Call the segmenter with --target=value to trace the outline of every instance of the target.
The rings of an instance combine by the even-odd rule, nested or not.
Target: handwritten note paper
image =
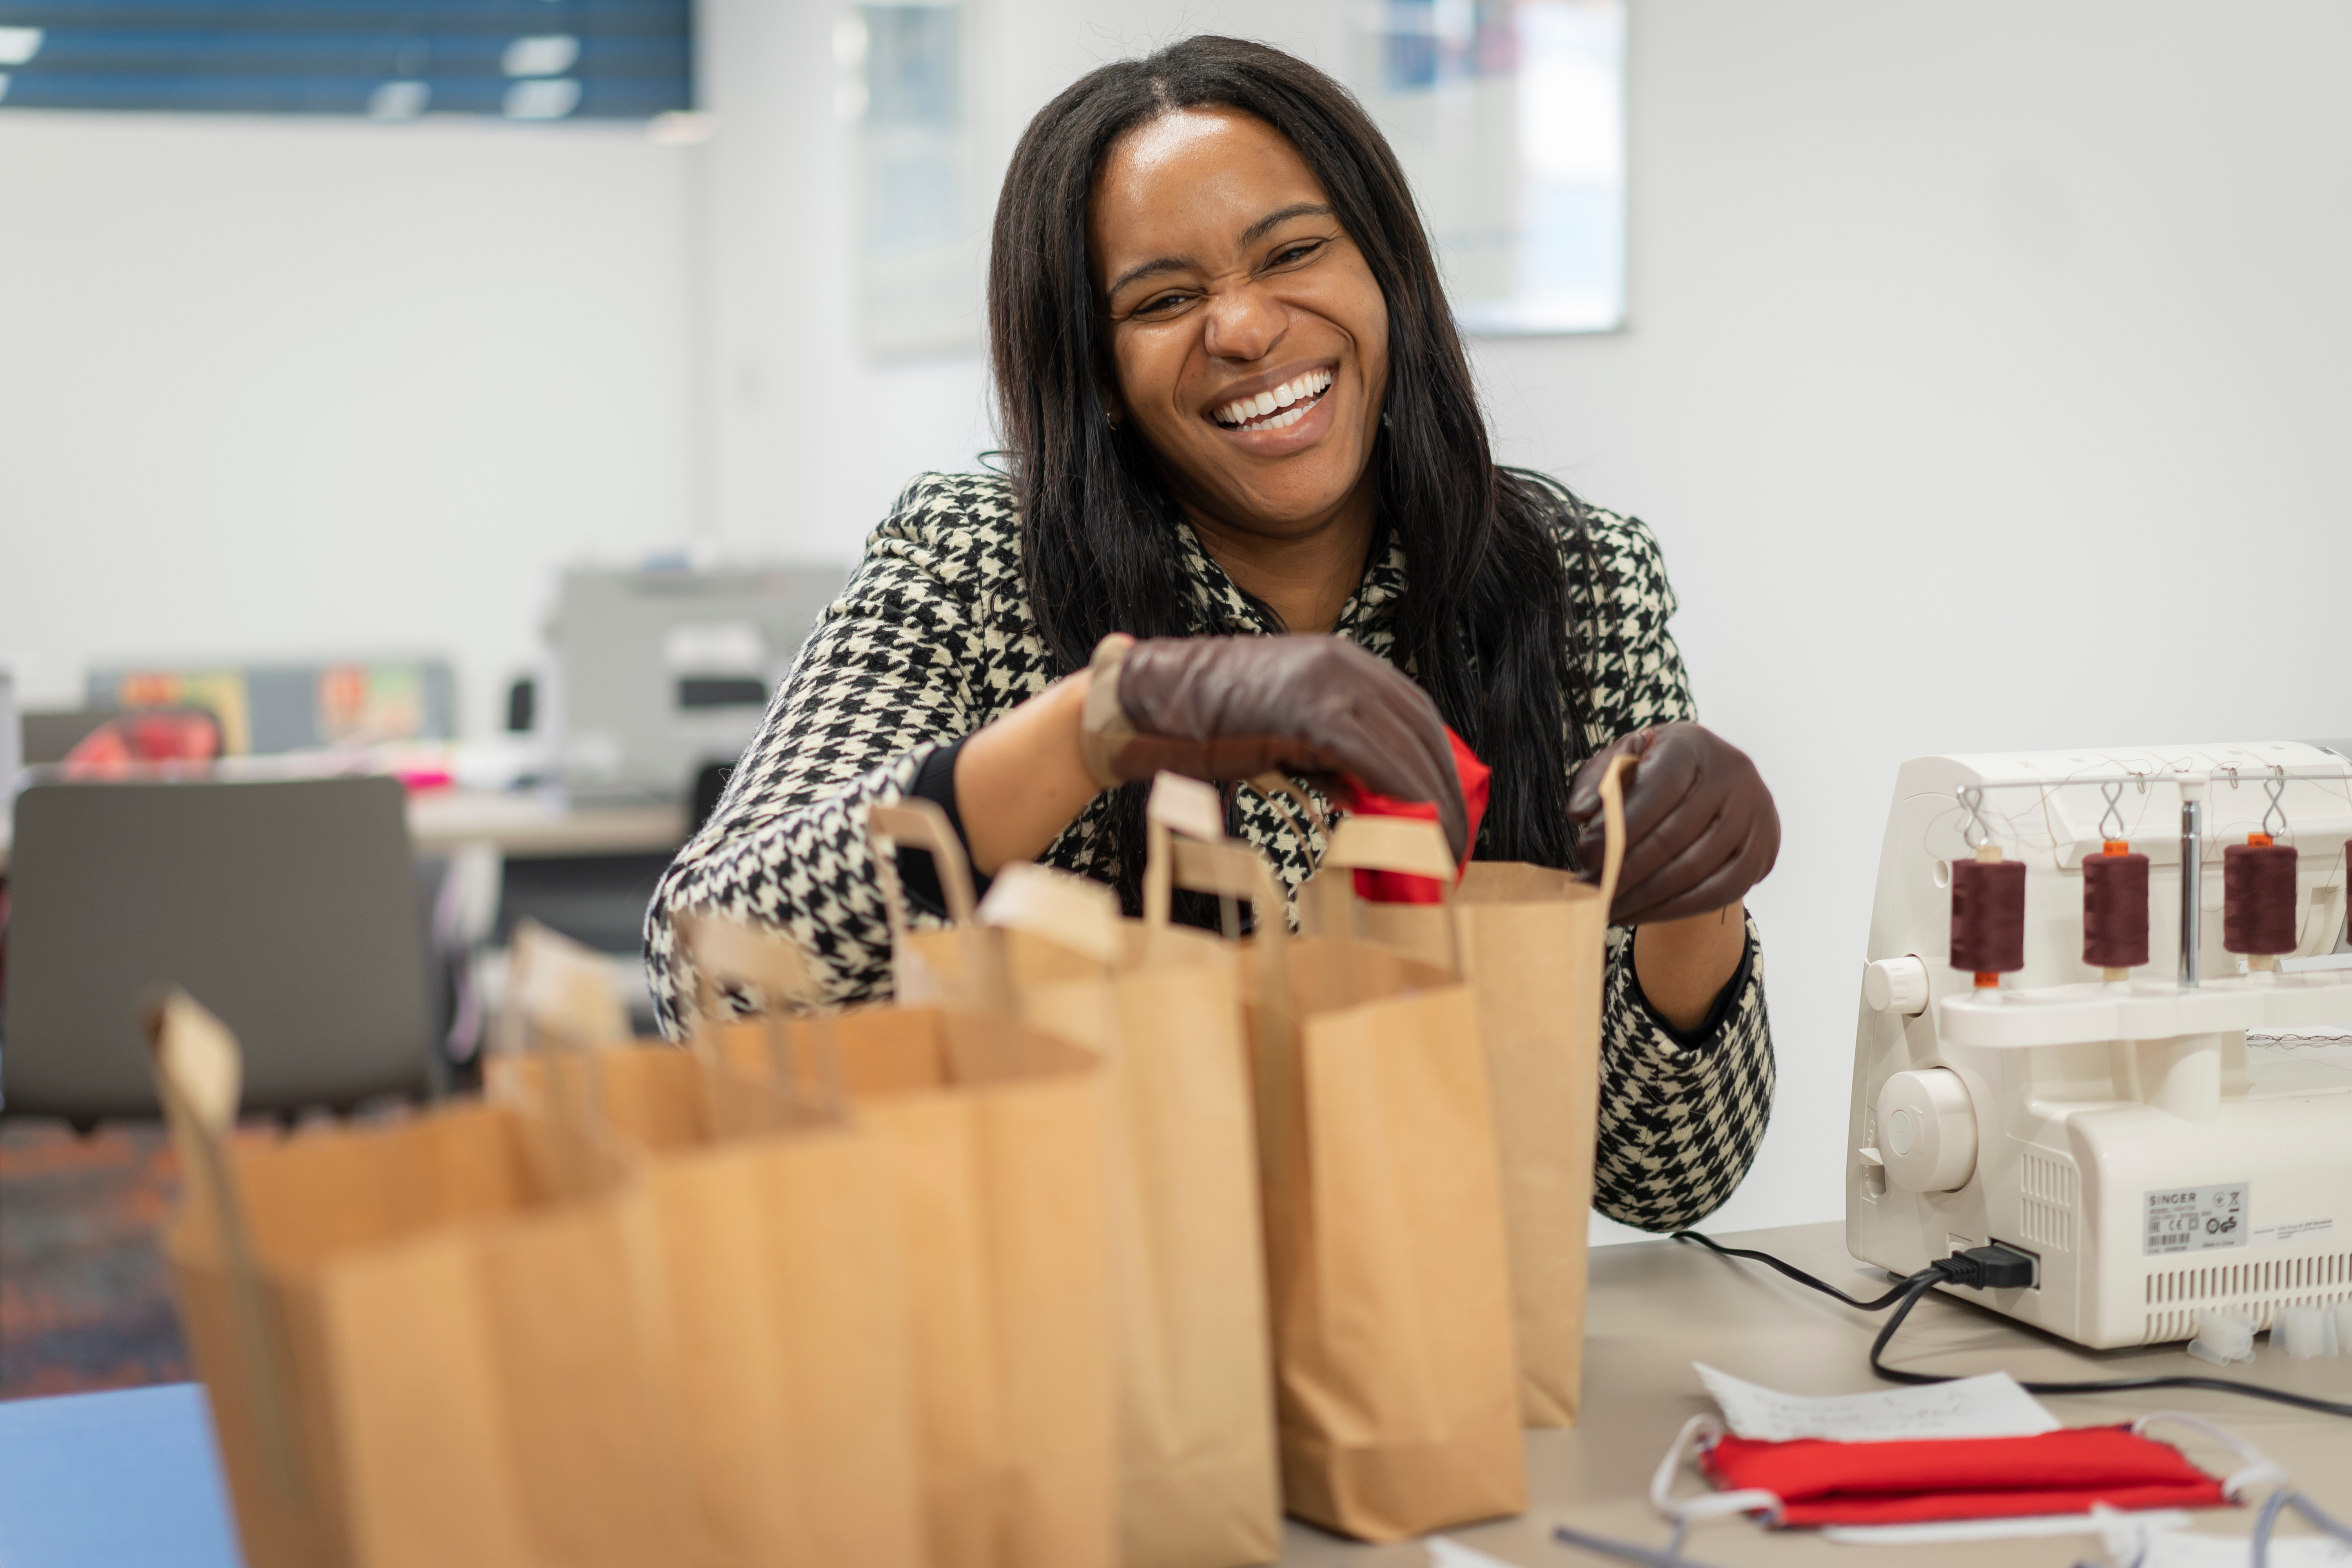
[[[1702,1363],[1692,1363],[1735,1435],[1766,1442],[1813,1438],[1852,1442],[2033,1435],[2058,1429],[2062,1424],[2005,1373],[1940,1384],[1832,1397],[1798,1396],[1759,1387]]]

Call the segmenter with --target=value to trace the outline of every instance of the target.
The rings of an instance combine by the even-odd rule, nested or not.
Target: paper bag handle
[[[1214,786],[1163,770],[1156,778],[1146,805],[1148,853],[1143,901],[1147,928],[1154,932],[1170,925],[1173,893],[1177,888],[1218,895],[1224,915],[1223,934],[1229,942],[1240,941],[1236,900],[1250,901],[1256,915],[1257,953],[1263,973],[1261,1009],[1276,1027],[1286,1027],[1289,1013],[1285,942],[1288,936],[1287,903],[1279,882],[1255,847],[1223,834],[1223,799]]]
[[[960,928],[971,922],[975,913],[975,897],[968,862],[961,844],[941,807],[930,801],[912,796],[895,805],[874,804],[865,808],[869,844],[891,847],[889,857],[877,856],[887,918],[894,942],[907,930],[908,903],[897,872],[896,851],[900,846],[926,850],[931,855],[950,922]]]
[[[1627,838],[1622,794],[1623,775],[1633,768],[1636,759],[1622,753],[1612,759],[1598,786],[1603,815],[1604,838],[1603,864],[1598,887],[1604,925],[1613,900],[1625,852]]]
[[[1302,857],[1312,865],[1315,859],[1311,828],[1328,837],[1330,830],[1327,815],[1314,798],[1295,781],[1278,770],[1269,770],[1243,782],[1265,798],[1283,818],[1300,843]]]
[[[226,1149],[241,1096],[241,1051],[227,1026],[184,992],[174,989],[150,1011],[151,1068],[168,1128],[188,1177],[190,1201],[208,1210],[219,1244],[233,1318],[254,1404],[266,1469],[308,1541],[307,1560],[326,1561],[326,1542],[296,1433],[291,1370],[284,1363],[284,1347],[268,1325],[250,1229]]]
[[[1172,844],[1177,834],[1203,844],[1221,844],[1225,840],[1223,799],[1214,785],[1163,770],[1156,776],[1146,804],[1147,858],[1142,897],[1144,922],[1153,930],[1166,927],[1171,921],[1172,895],[1177,884],[1172,876]]]
[[[1333,834],[1318,874],[1327,869],[1347,871],[1360,869],[1414,875],[1433,880],[1438,888],[1442,921],[1447,935],[1448,966],[1456,976],[1465,975],[1464,950],[1454,905],[1454,887],[1460,873],[1443,832],[1436,823],[1415,818],[1356,815],[1345,818]],[[1363,900],[1356,895],[1351,880],[1345,891],[1352,937],[1361,937]]]
[[[708,1124],[716,1132],[727,1121],[717,1096],[729,1073],[719,1051],[717,1030],[722,1013],[718,993],[728,985],[757,989],[766,1005],[763,1012],[771,1081],[774,1088],[804,1096],[828,1115],[838,1116],[846,1102],[836,1025],[829,1014],[821,1011],[818,983],[802,951],[782,934],[721,912],[688,910],[675,917],[680,949],[696,970],[695,1014],[688,1043],[702,1064]],[[809,1015],[816,1058],[813,1072],[795,1047],[793,1014]]]
[[[898,876],[896,857],[899,847],[925,849],[931,854],[951,925],[958,932],[968,980],[982,1009],[1007,1018],[1016,1016],[1008,971],[1001,944],[977,919],[973,887],[963,847],[943,810],[932,801],[908,796],[897,805],[871,804],[866,807],[866,831],[875,858],[895,955],[901,951],[911,922],[902,879]]]
[[[1325,867],[1393,872],[1425,877],[1440,883],[1441,898],[1449,898],[1459,871],[1441,830],[1435,823],[1414,818],[1351,815],[1339,827],[1322,862]]]
[[[688,910],[675,917],[679,952],[694,968],[695,1034],[698,1037],[719,1016],[719,990],[729,984],[756,988],[772,1006],[778,1004],[803,1010],[819,1005],[818,986],[803,954],[788,939],[723,912]]]
[[[1105,883],[1024,860],[1005,865],[977,908],[978,920],[984,925],[1024,931],[1045,938],[1107,966],[1115,966],[1122,954],[1118,897]]]
[[[630,1034],[625,1006],[595,955],[531,918],[519,921],[509,945],[506,1000],[493,1037],[501,1051],[529,1050],[536,1036],[553,1035],[578,1045],[600,1047],[626,1041]]]

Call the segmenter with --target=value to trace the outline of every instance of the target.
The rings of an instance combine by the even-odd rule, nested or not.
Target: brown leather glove
[[[1403,673],[1349,640],[1331,636],[1251,636],[1139,640],[1116,633],[1097,646],[1080,741],[1089,771],[1103,788],[1150,778],[1162,769],[1209,781],[1245,779],[1272,768],[1309,775],[1349,774],[1376,793],[1414,802],[1433,802],[1457,860],[1467,851],[1466,813],[1444,726],[1431,698]]]
[[[1623,793],[1627,844],[1611,916],[1612,923],[1627,925],[1683,918],[1725,908],[1772,870],[1780,846],[1780,825],[1773,797],[1748,756],[1696,723],[1675,722],[1634,732],[1612,742],[1582,765],[1570,792],[1568,813],[1580,830],[1576,845],[1579,864],[1589,869],[1600,867],[1605,839],[1597,789],[1610,759],[1622,753],[1637,759]]]

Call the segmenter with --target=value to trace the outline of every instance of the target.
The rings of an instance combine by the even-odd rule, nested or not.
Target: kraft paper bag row
[[[1342,936],[1285,936],[1282,920],[1260,918],[1258,942],[1279,959],[1250,969],[1259,1114],[1286,1502],[1291,1513],[1364,1540],[1388,1541],[1524,1510],[1526,1490],[1510,1285],[1496,1127],[1474,992],[1452,973]],[[1451,877],[1450,858],[1433,826],[1412,824],[1429,841],[1362,855],[1354,863],[1381,868]]]
[[[896,963],[908,992],[952,1003],[719,1024],[713,988],[723,982],[786,1005],[812,994],[795,951],[756,931],[707,919],[681,932],[704,984],[695,1048],[570,1049],[495,1065],[500,1104],[452,1108],[397,1127],[233,1146],[235,1047],[197,1008],[167,1012],[157,1067],[193,1178],[172,1247],[251,1561],[281,1563],[860,1562],[982,1568],[1244,1564],[1277,1554],[1276,1507],[1367,1540],[1391,1540],[1523,1508],[1519,1409],[1540,1385],[1572,1416],[1591,1095],[1559,1060],[1557,1019],[1482,1022],[1486,974],[1589,955],[1539,923],[1516,950],[1465,908],[1577,905],[1576,890],[1522,878],[1430,910],[1344,910],[1351,932],[1287,938],[1271,874],[1250,848],[1223,839],[1214,792],[1172,780],[1154,795],[1145,921],[1118,921],[1101,889],[1039,870],[1003,878],[981,920],[943,817],[877,807],[877,837],[929,844],[960,921],[939,933],[898,930]],[[1173,886],[1255,906],[1261,935],[1245,943],[1167,924]],[[1444,847],[1349,823],[1329,863],[1421,872]],[[605,1014],[550,980],[531,1037],[583,1043]],[[1514,1268],[1517,1247],[1574,1201],[1573,1271]],[[1517,1170],[1515,1138],[1557,1152],[1570,1120],[1565,1178]],[[1590,994],[1522,1005],[1598,1015],[1599,924],[1592,926]],[[1493,1081],[1549,1107],[1498,1121]],[[1522,1340],[1567,1352],[1521,1378]]]
[[[1537,867],[1477,869],[1461,904],[1502,905],[1502,920],[1436,907],[1419,910],[1422,963],[1400,963],[1384,909],[1342,910],[1378,942],[1335,934],[1286,942],[1275,921],[1239,952],[1234,973],[1249,992],[1278,1397],[1283,1498],[1291,1513],[1366,1539],[1395,1539],[1524,1507],[1520,1424],[1572,1421],[1579,1379],[1604,895]],[[959,921],[949,931],[898,931],[897,969],[910,988],[981,1003],[993,964],[1004,995],[1034,1022],[1119,1056],[1118,1016],[1108,980],[1150,939],[1176,950],[1214,940],[1165,926],[1171,884],[1279,909],[1261,859],[1223,837],[1222,801],[1209,786],[1163,776],[1146,816],[1153,836],[1143,923],[1107,939],[1108,892],[1031,868],[1009,868],[972,921],[968,882],[930,842]],[[1349,889],[1356,867],[1452,875],[1434,830],[1358,818],[1341,828],[1326,888]],[[1128,1562],[1241,1562],[1210,1542],[1156,1556],[1129,1530]],[[1129,1330],[1122,1397],[1149,1409],[1134,1373],[1150,1366]],[[1139,1513],[1131,1425],[1124,1510]],[[1478,1005],[1492,994],[1500,1011],[1489,1023]]]
[[[1411,871],[1451,880],[1452,866],[1433,828],[1358,817],[1342,826],[1328,861],[1337,872],[1301,904],[1343,912],[1349,929],[1287,942],[1276,920],[1234,958],[1249,1003],[1284,1503],[1297,1516],[1370,1540],[1395,1539],[1524,1508],[1520,1425],[1572,1422],[1579,1385],[1606,890],[1537,867],[1474,867],[1456,897],[1433,908],[1358,907],[1351,893],[1355,868]],[[1146,816],[1153,836],[1143,932],[1130,921],[1117,945],[1101,936],[1105,894],[1041,872],[1003,878],[973,921],[967,879],[934,847],[959,921],[950,931],[898,933],[900,981],[926,993],[984,1003],[989,984],[1037,1024],[1119,1052],[1105,978],[1151,935],[1173,948],[1205,939],[1164,925],[1171,884],[1278,910],[1269,874],[1253,850],[1222,838],[1222,801],[1208,786],[1163,777]],[[1212,1563],[1216,1555],[1147,1557],[1128,1532],[1129,1561]]]
[[[656,1221],[675,1338],[674,1387],[697,1529],[673,1558],[717,1564],[850,1561],[916,1567],[925,1562],[905,1274],[887,1145],[849,1122],[838,1096],[752,1083],[709,1058],[656,1044],[628,1049],[625,1019],[602,963],[565,938],[525,922],[510,954],[509,1013],[485,1075],[491,1097],[581,1128],[639,1155]],[[569,1047],[522,1054],[530,1043],[558,1041]]]
[[[235,1104],[195,1137],[191,1169],[216,1168],[173,1238],[193,1346],[209,1385],[249,1558],[257,1563],[1106,1563],[1110,1560],[1111,1408],[1097,1074],[1081,1051],[997,1021],[896,1014],[847,1032],[846,1079],[887,1101],[851,1122],[710,1063],[668,1048],[567,1051],[497,1064],[504,1104],[457,1107],[397,1127],[230,1148],[222,1138]]]
[[[718,916],[682,915],[679,938],[697,976],[695,1057],[663,1047],[557,1053],[495,1064],[493,1079],[543,1094],[539,1081],[572,1062],[600,1087],[599,1115],[618,1142],[662,1155],[701,1138],[739,1136],[740,1117],[726,1096],[698,1100],[686,1087],[763,1084],[798,1101],[833,1107],[871,1140],[887,1169],[887,1214],[844,1221],[890,1240],[905,1298],[903,1338],[920,1494],[895,1510],[919,1531],[922,1561],[949,1568],[1108,1563],[1114,1556],[1113,1441],[1102,1084],[1097,1058],[1008,1019],[933,1008],[878,1007],[799,1023],[780,1014],[745,1024],[720,1024],[719,989],[753,994],[770,1007],[794,1005],[813,989],[798,952],[768,933]],[[530,1036],[577,1038],[565,1021],[589,1010],[551,989]],[[869,1561],[868,1555],[841,1552],[776,1561]],[[803,1442],[821,1446],[838,1420],[812,1426]]]
[[[1313,878],[1299,902],[1310,927],[1341,931],[1419,961],[1457,968],[1473,987],[1494,1105],[1511,1268],[1523,1418],[1528,1426],[1572,1426],[1580,1405],[1607,919],[1623,852],[1621,760],[1601,788],[1608,842],[1598,887],[1555,868],[1520,863],[1473,861],[1445,905],[1370,903],[1354,897],[1349,868],[1360,863],[1368,837],[1393,831],[1391,819],[1353,818],[1340,826],[1325,862],[1337,874]]]
[[[621,1160],[550,1123],[480,1103],[450,1107],[394,1127],[232,1143],[240,1061],[226,1029],[183,995],[163,1007],[157,1032],[158,1086],[188,1174],[188,1204],[166,1234],[192,1358],[206,1386],[247,1560],[257,1568],[496,1564],[636,1564],[673,1558],[694,1527],[684,1474],[652,1194]]]
[[[848,1561],[914,1568],[925,1563],[906,1275],[887,1145],[845,1121],[837,1106],[776,1092],[675,1047],[648,1047],[492,1058],[488,1086],[495,1098],[596,1129],[639,1155],[649,1194],[675,1342],[671,1384],[697,1530],[664,1560],[726,1564]]]
[[[899,931],[900,971],[916,984],[982,999],[986,992],[967,959],[1005,963],[1004,994],[1028,1024],[1098,1052],[1108,1066],[1108,1177],[1118,1350],[1119,1561],[1130,1568],[1234,1568],[1280,1555],[1281,1521],[1248,1047],[1234,948],[1212,936],[1167,922],[1172,841],[1156,814],[1150,855],[1151,920],[1121,921],[1115,895],[1101,884],[1025,863],[1005,867],[984,900],[948,931]],[[940,858],[959,852],[944,825],[889,817],[884,826]],[[1221,824],[1212,810],[1204,834],[1221,841]]]
[[[941,1568],[1105,1568],[1116,1561],[1116,1406],[1105,1145],[1108,1115],[1101,1060],[1089,1051],[1006,1017],[938,1007],[878,1006],[807,1019],[779,1015],[728,1025],[705,1005],[702,1047],[735,1073],[835,1092],[887,1151],[906,1280],[926,1561]],[[694,962],[707,982],[757,990],[771,1007],[808,994],[791,949],[743,928],[705,920],[693,931]]]
[[[718,1024],[719,988],[755,993],[770,1006],[791,1005],[812,990],[797,951],[756,929],[713,915],[684,915],[679,936],[697,974],[697,1074],[685,1054],[662,1048],[572,1053],[602,1084],[601,1116],[624,1143],[657,1152],[743,1131],[726,1095],[700,1102],[685,1087],[764,1082],[797,1100],[833,1106],[867,1136],[884,1170],[887,1213],[841,1216],[863,1239],[887,1238],[905,1297],[903,1331],[920,1495],[896,1511],[919,1528],[924,1561],[945,1568],[1108,1563],[1114,1517],[1102,1076],[1097,1058],[1011,1021],[928,1008],[877,1007],[799,1027],[782,1016],[733,1027]],[[562,1038],[566,1021],[592,1012],[546,985],[537,1035]],[[505,1069],[519,1081],[568,1059],[561,1052]],[[846,1415],[809,1426],[803,1444],[820,1447]],[[679,1235],[698,1224],[689,1201],[674,1218]],[[866,1553],[776,1560],[868,1562]],[[705,1384],[727,1374],[715,1362]]]

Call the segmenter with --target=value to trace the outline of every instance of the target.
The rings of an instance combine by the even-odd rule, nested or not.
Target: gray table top
[[[1523,1517],[1444,1533],[1508,1563],[1552,1565],[1606,1561],[1559,1546],[1549,1535],[1555,1522],[1649,1546],[1664,1546],[1666,1530],[1646,1500],[1649,1478],[1685,1419],[1715,1409],[1690,1366],[1695,1359],[1769,1388],[1815,1396],[1887,1388],[1867,1370],[1867,1348],[1883,1318],[1865,1315],[1754,1265],[1727,1261],[1692,1245],[1658,1240],[1595,1248],[1591,1260],[1583,1408],[1576,1429],[1528,1434],[1530,1507]],[[1908,1318],[1888,1361],[1916,1370],[1964,1375],[2006,1370],[2024,1381],[2217,1373],[2177,1346],[2089,1352],[1956,1300],[1931,1294]],[[2043,1402],[2068,1426],[2122,1422],[2158,1409],[2196,1413],[2253,1442],[2338,1518],[2352,1512],[2352,1419],[2306,1414],[2276,1404],[2214,1392],[2169,1390],[2134,1394],[2050,1397]],[[1684,1549],[1696,1562],[1730,1567],[1835,1559],[1858,1564],[1868,1551],[1829,1544],[1809,1531],[1769,1531],[1741,1519],[1700,1525]],[[1726,1242],[1767,1250],[1855,1295],[1879,1295],[1887,1278],[1847,1255],[1841,1225],[1828,1223],[1720,1237]],[[1907,1563],[1982,1563],[1994,1552],[2007,1568],[2104,1560],[2095,1537],[2072,1536],[1903,1548]],[[2262,1342],[2257,1358],[2219,1374],[2352,1402],[2352,1356],[2294,1363]],[[1428,1563],[1425,1545],[1361,1546],[1293,1523],[1283,1563],[1383,1568]],[[2194,1516],[2198,1531],[2243,1535],[2253,1510],[2227,1510]],[[2218,1475],[2239,1468],[2226,1450],[2188,1443],[2186,1452]],[[1686,1467],[1681,1492],[1704,1486]]]

